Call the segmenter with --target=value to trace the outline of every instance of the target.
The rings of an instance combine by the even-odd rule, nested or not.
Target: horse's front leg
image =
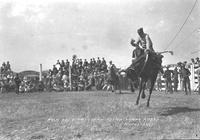
[[[141,79],[139,86],[139,93],[137,98],[136,105],[140,104],[139,103],[140,95],[142,90],[143,84],[143,80]]]

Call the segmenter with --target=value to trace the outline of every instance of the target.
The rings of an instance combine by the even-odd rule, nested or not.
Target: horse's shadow
[[[168,108],[164,108],[164,111],[163,111],[158,114],[162,116],[166,116],[175,115],[181,113],[193,112],[197,112],[200,111],[200,108],[196,108],[184,107],[170,107]]]

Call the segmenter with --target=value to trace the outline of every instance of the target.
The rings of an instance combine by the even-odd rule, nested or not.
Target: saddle
[[[147,54],[144,54],[140,56],[135,60],[131,62],[133,63],[127,68],[127,70],[131,70],[130,69],[136,72],[136,73],[139,77],[142,72],[143,68],[144,67]],[[149,65],[152,67],[156,69],[161,69],[162,60],[163,56],[160,54],[153,53],[149,52],[148,64]]]

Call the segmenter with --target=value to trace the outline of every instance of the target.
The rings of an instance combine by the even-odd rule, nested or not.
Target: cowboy
[[[173,79],[174,87],[174,91],[177,92],[178,91],[177,88],[178,90],[178,86],[179,80],[178,79],[179,73],[177,67],[175,67],[175,69],[173,71]]]
[[[146,51],[148,50],[152,52],[155,52],[153,48],[153,44],[148,34],[144,33],[143,28],[139,28],[137,31],[137,32],[139,36],[137,42],[136,40],[136,44],[140,46],[140,47]]]
[[[181,71],[180,69],[181,78],[183,79],[182,83],[183,81],[183,88],[185,92],[186,96],[188,94],[188,90],[190,95],[191,93],[190,78],[189,77],[191,74],[190,70],[187,68],[186,69],[186,65],[183,63],[181,66]]]
[[[131,40],[131,44],[134,48],[134,49],[132,53],[132,61],[138,60],[136,59],[144,53],[143,49],[140,48],[139,45],[136,44],[134,39]]]
[[[164,73],[163,78],[165,78],[165,93],[169,93],[167,92],[173,93],[172,86],[172,79],[173,71],[171,70],[169,70],[169,65],[168,67],[167,65],[166,70]]]
[[[149,35],[145,33],[144,34],[143,28],[139,28],[137,31],[137,32],[139,36],[137,42],[136,40],[136,44],[140,46],[140,48],[144,50],[145,53],[150,53],[153,57],[154,61],[155,61],[158,68],[160,69],[161,73],[163,73],[163,70],[161,65],[162,61],[163,60],[161,60],[163,56],[160,54],[155,52],[153,48],[153,44]]]

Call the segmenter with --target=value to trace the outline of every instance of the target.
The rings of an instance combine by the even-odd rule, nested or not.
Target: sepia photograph
[[[200,0],[195,0],[0,0],[0,140],[151,140],[200,139],[200,17]]]

